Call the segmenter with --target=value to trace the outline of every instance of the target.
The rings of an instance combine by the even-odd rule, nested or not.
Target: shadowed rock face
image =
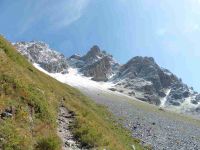
[[[28,60],[32,62],[32,63],[36,63],[40,65],[42,68],[51,73],[66,73],[68,68],[68,64],[67,60],[64,55],[61,54],[49,48],[48,45],[42,42],[17,42],[19,43],[15,43],[14,45],[18,50],[21,54],[28,58]]]
[[[112,74],[112,59],[110,57],[106,56],[105,57],[101,59],[93,64],[86,67],[83,71],[84,75],[89,77],[93,77],[92,79],[96,81],[107,81]]]

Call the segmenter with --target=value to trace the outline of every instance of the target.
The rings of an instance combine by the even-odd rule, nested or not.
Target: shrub
[[[38,150],[59,150],[60,148],[60,142],[57,137],[43,137],[39,139],[37,143],[36,148]]]

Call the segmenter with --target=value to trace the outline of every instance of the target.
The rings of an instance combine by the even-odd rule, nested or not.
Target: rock
[[[173,105],[178,106],[185,101],[185,98],[192,97],[195,93],[195,91],[194,91],[186,85],[181,80],[168,70],[160,67],[155,61],[152,57],[143,57],[137,56],[128,61],[125,65],[121,66],[117,75],[113,77],[115,82],[116,82],[116,88],[118,89],[124,88],[128,90],[126,91],[133,90],[134,90],[135,94],[139,93],[145,95],[138,98],[143,101],[144,101],[158,105],[160,104],[160,99],[166,97],[166,101],[165,104],[168,105]],[[165,91],[170,89],[170,91],[167,96],[165,92]],[[199,98],[197,97],[200,101],[200,95]]]
[[[110,77],[118,71],[119,65],[119,64],[114,61],[112,55],[110,55],[104,51],[101,51],[99,47],[97,46],[93,46],[87,54],[80,58],[75,60],[74,59],[70,59],[69,61],[71,65],[72,64],[77,67],[80,68],[80,72],[82,72],[85,76],[90,77],[92,77],[92,80],[99,81],[108,81]]]
[[[113,91],[117,91],[116,90],[115,88],[109,88],[109,90]]]
[[[0,116],[1,114],[1,119],[7,118],[11,118],[13,115],[11,113],[4,111],[6,112],[1,113]]]
[[[159,91],[158,94],[160,97],[165,97],[166,95],[163,91]]]
[[[99,81],[107,81],[112,74],[113,73],[112,70],[112,65],[111,67],[112,59],[110,57],[106,56],[105,57],[101,59],[93,64],[88,66],[81,71],[83,72],[85,76],[92,77],[93,77],[92,80]]]
[[[189,97],[190,93],[189,91],[185,91],[183,94],[183,98],[184,96],[185,98]]]
[[[198,102],[200,102],[200,94],[198,94],[197,96],[196,94],[195,100]]]
[[[171,104],[175,106],[180,106],[180,103],[176,101],[170,101]]]
[[[2,119],[5,118],[9,118],[13,117],[16,113],[16,111],[15,107],[9,106],[11,107],[7,107],[0,115]]]
[[[198,101],[194,100],[191,100],[191,103],[196,105],[197,103],[198,105]]]
[[[42,68],[51,73],[67,73],[68,68],[68,64],[67,60],[64,55],[61,54],[51,49],[50,49],[48,45],[42,42],[37,42],[33,41],[31,42],[19,42],[14,44],[14,45],[19,52],[27,58],[30,62],[39,64]]]
[[[157,96],[153,95],[147,95],[144,97],[148,100],[146,101],[152,104],[159,105],[161,104],[159,103],[161,103],[159,98]]]
[[[182,97],[182,95],[178,93],[176,95],[175,93],[172,97],[172,98],[177,99],[181,99]]]
[[[130,146],[132,147],[132,150],[136,150],[135,146],[134,145]]]
[[[120,64],[116,63],[112,56],[104,51],[103,51],[96,45],[89,50],[87,54],[82,57],[76,55],[72,55],[68,60],[69,64],[73,67],[79,68],[81,73],[88,77],[92,77],[92,80],[99,81],[108,81],[111,76],[117,71],[118,71],[119,65]]]
[[[199,113],[200,113],[200,107],[198,107],[194,110]]]
[[[69,58],[71,59],[75,59],[80,60],[81,58],[81,56],[76,54],[73,55]]]
[[[131,92],[129,92],[128,95],[131,96],[135,96],[135,92],[133,91]]]
[[[159,107],[160,112],[161,111],[166,111],[161,107]]]
[[[94,45],[88,52],[86,55],[81,58],[81,60],[85,61],[84,62],[92,64],[93,63],[100,59],[104,56],[100,49],[97,45]]]

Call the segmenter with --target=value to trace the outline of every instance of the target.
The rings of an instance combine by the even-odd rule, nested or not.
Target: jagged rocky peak
[[[114,60],[112,55],[108,54],[106,51],[102,51],[97,45],[95,45],[83,56],[82,57],[74,55],[73,55],[68,59],[71,66],[74,67],[79,68],[80,72],[82,72],[85,76],[90,77],[92,77],[93,80],[98,81],[106,81],[118,71],[120,65]]]
[[[119,68],[119,64],[114,60],[112,55],[108,54],[106,51],[102,51],[99,47],[95,45],[90,49],[86,55],[81,58],[84,62],[85,66],[82,67],[81,70],[85,76],[92,77],[93,80],[100,81],[106,81],[117,72]]]
[[[127,78],[125,77],[134,78],[139,76],[141,77],[145,75],[144,72],[149,73],[149,71],[156,71],[158,67],[158,65],[157,65],[152,57],[145,57],[137,56],[135,57],[130,60],[124,65],[120,68],[120,72],[119,76],[122,77]]]
[[[42,68],[51,73],[66,73],[68,68],[68,64],[67,60],[64,55],[57,52],[49,48],[49,47],[46,43],[38,41],[32,41],[30,42],[20,42],[14,43],[14,45],[19,52],[26,57],[27,57],[27,59],[33,63],[35,63],[39,64]]]
[[[96,45],[94,45],[87,53],[87,54],[82,57],[81,60],[82,60],[87,64],[91,64],[101,59],[106,55],[105,51],[101,51],[99,47]]]
[[[123,90],[124,91],[131,96],[133,95],[139,99],[158,105],[160,105],[162,101],[162,100],[166,100],[165,104],[168,105],[181,105],[186,99],[190,97],[194,97],[194,93],[196,93],[181,81],[181,80],[168,70],[160,67],[155,61],[152,57],[144,57],[138,56],[133,58],[124,65],[121,67],[119,72],[115,77],[116,87],[122,91]]]

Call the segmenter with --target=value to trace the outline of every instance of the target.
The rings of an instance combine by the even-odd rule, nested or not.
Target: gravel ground
[[[100,91],[99,90],[82,88],[79,87],[80,90],[87,95],[96,102],[103,105],[107,106],[112,113],[119,118],[119,122],[123,124],[124,126],[132,131],[132,135],[140,139],[144,145],[150,145],[156,150],[200,150],[200,120],[195,119],[190,117],[179,114],[174,113],[166,110],[162,110],[155,106],[142,102],[133,99],[123,95],[112,92]]]
[[[66,108],[61,106],[59,109],[60,109],[58,117],[58,127],[57,131],[59,136],[63,143],[62,150],[80,150],[80,145],[75,141],[73,136],[69,128],[71,122],[72,124],[74,117],[73,119],[73,115],[69,113],[69,112]]]

